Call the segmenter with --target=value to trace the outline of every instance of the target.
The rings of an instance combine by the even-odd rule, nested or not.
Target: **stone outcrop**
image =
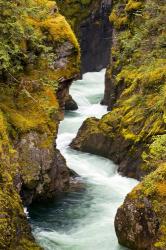
[[[26,23],[26,32],[33,30],[33,34],[38,40],[39,48],[34,49],[35,45],[35,41],[30,40],[32,35],[19,42],[17,50],[20,51],[16,57],[12,56],[12,60],[17,60],[23,51],[25,56],[24,61],[20,59],[20,67],[9,69],[1,69],[0,76],[0,166],[0,249],[13,249],[17,246],[18,250],[42,249],[35,242],[23,210],[23,204],[28,205],[36,201],[41,201],[55,197],[58,194],[70,188],[70,170],[67,168],[65,159],[56,148],[55,140],[57,135],[59,123],[62,118],[66,100],[69,99],[69,88],[73,80],[79,76],[80,55],[78,42],[70,26],[64,17],[59,13],[55,2],[47,1],[34,1],[29,2],[9,3],[10,13],[18,7],[18,14],[21,7],[24,7],[24,21],[20,16],[19,24],[23,30]],[[38,10],[38,15],[30,14],[31,7]],[[8,15],[7,11],[2,8],[0,15]],[[25,14],[30,3],[30,9]],[[10,8],[13,3],[15,8]],[[16,53],[12,51],[13,47],[11,47],[11,52]],[[8,32],[13,31],[9,29]]]
[[[119,241],[119,243],[131,249],[146,250],[164,250],[166,247],[166,223],[165,225],[166,217],[166,171],[165,173],[166,168],[165,163],[163,163],[157,167],[159,168],[153,172],[144,179],[131,193],[127,195],[123,205],[118,209],[115,221],[115,227],[116,231]]]
[[[145,198],[143,199],[137,199],[133,200],[127,197],[124,203],[123,207],[119,208],[116,217],[115,223],[115,227],[118,239],[120,244],[125,246],[131,249],[147,250],[152,249],[157,249],[157,248],[153,246],[155,242],[159,228],[159,223],[158,218],[154,211],[153,212],[152,206],[149,200]],[[125,231],[123,225],[125,224],[126,225],[125,229]]]
[[[40,201],[52,198],[56,196],[58,192],[66,191],[69,187],[69,182],[70,178],[68,169],[66,165],[66,161],[57,149],[56,150],[54,144],[44,145],[47,141],[47,134],[40,135],[35,132],[31,132],[21,137],[15,145],[15,149],[17,150],[18,154],[18,161],[20,166],[24,166],[20,169],[22,182],[21,191],[21,197],[23,200],[25,205],[28,205],[35,201],[39,200]]]
[[[134,154],[134,149],[132,148],[133,144],[130,139],[125,140],[119,133],[114,139],[114,135],[112,131],[116,128],[117,123],[113,124],[112,122],[111,126],[107,126],[107,120],[100,120],[95,118],[88,118],[83,124],[79,130],[76,138],[72,141],[71,146],[74,149],[99,155],[110,159],[114,161],[118,166],[118,170],[122,175],[134,178],[139,179],[144,175],[145,175],[145,171],[141,170],[140,167],[142,160],[141,156],[143,151],[144,146],[140,144],[135,145],[139,148]],[[105,116],[106,119],[110,117]]]
[[[107,70],[106,79],[106,92],[108,91],[104,101],[112,107],[112,111],[99,120],[88,119],[80,130],[77,138],[73,141],[72,146],[80,150],[89,151],[99,154],[114,160],[119,166],[119,171],[128,176],[139,178],[151,171],[151,167],[148,167],[143,158],[148,158],[149,145],[155,140],[154,136],[160,135],[164,134],[165,128],[165,123],[164,116],[165,110],[164,101],[162,104],[162,99],[165,80],[165,70],[163,54],[164,46],[162,43],[163,32],[157,30],[159,19],[163,29],[163,19],[162,4],[157,8],[160,14],[157,22],[156,11],[149,10],[146,4],[139,2],[137,4],[127,3],[123,6],[116,4],[110,17],[110,21],[114,23],[114,28],[113,45],[111,55],[111,63]],[[151,39],[151,33],[144,34],[137,26],[138,21],[144,28],[149,26],[153,34],[153,43],[149,48],[148,45]],[[154,54],[155,53],[157,58],[151,61],[151,65],[146,63],[147,58]],[[144,24],[144,14],[149,13],[149,18]],[[136,37],[142,37],[141,41],[135,44]],[[150,19],[153,18],[156,22],[152,27]],[[142,42],[143,38],[146,42]],[[155,91],[158,87],[158,92]],[[160,39],[160,45],[158,44]]]
[[[74,29],[80,41],[81,51],[81,56],[82,60],[81,65],[82,73],[95,71],[99,71],[107,66],[109,62],[110,49],[111,45],[112,33],[112,26],[109,20],[109,16],[111,11],[112,5],[112,0],[102,0],[78,1],[80,2],[71,0],[67,2],[59,0],[57,2],[63,14],[67,17]]]
[[[28,224],[26,216],[24,213],[22,202],[20,198],[19,192],[22,184],[21,180],[21,176],[19,171],[18,156],[15,150],[11,148],[10,140],[8,136],[7,126],[6,125],[6,121],[2,112],[0,112],[0,134],[1,138],[0,157],[0,249],[7,249],[11,250],[17,247],[18,250],[28,249],[40,250],[41,248],[36,244],[34,239],[31,233],[31,229]]]

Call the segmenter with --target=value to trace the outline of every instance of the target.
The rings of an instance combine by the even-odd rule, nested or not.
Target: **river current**
[[[42,247],[46,250],[127,250],[118,244],[114,228],[114,220],[117,209],[122,203],[127,193],[137,184],[136,180],[120,176],[117,172],[117,166],[111,161],[105,158],[73,150],[68,146],[71,141],[76,135],[79,128],[84,120],[88,117],[96,116],[98,119],[107,113],[107,107],[99,104],[104,92],[104,80],[105,70],[98,72],[84,74],[83,79],[75,81],[72,85],[71,90],[71,94],[79,106],[78,110],[70,112],[66,112],[65,117],[60,126],[57,142],[57,146],[66,159],[68,166],[80,175],[80,181],[86,186],[82,189],[68,193],[62,198],[56,201],[42,205],[36,206],[30,209],[29,214],[34,236]]]

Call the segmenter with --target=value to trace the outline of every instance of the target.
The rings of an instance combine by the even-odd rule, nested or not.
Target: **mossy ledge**
[[[113,44],[111,52],[110,63],[107,69],[106,78],[106,86],[105,97],[103,102],[108,105],[111,111],[99,120],[95,118],[90,118],[85,121],[79,131],[77,136],[70,145],[75,149],[100,155],[107,157],[119,165],[118,171],[123,175],[141,180],[141,184],[128,195],[124,203],[119,209],[116,217],[115,224],[117,234],[120,244],[135,250],[149,250],[166,249],[166,237],[165,233],[166,217],[165,191],[166,187],[166,171],[165,166],[166,162],[165,147],[166,140],[165,103],[166,74],[165,43],[165,6],[164,1],[149,0],[143,1],[126,0],[124,1],[114,1],[113,11],[110,16],[110,20],[114,26],[113,35]]]
[[[57,193],[68,190],[70,183],[70,172],[67,167],[65,160],[56,148],[55,141],[57,134],[59,122],[63,117],[63,109],[68,98],[69,88],[73,79],[77,78],[79,74],[80,54],[79,46],[76,38],[70,26],[66,20],[59,12],[55,2],[46,0],[42,1],[21,1],[2,2],[2,7],[0,11],[1,20],[4,30],[3,42],[5,46],[0,48],[0,148],[0,249],[37,250],[41,249],[35,242],[29,225],[23,209],[23,204],[29,205],[37,200],[43,200],[55,197]],[[20,38],[17,39],[15,31]]]

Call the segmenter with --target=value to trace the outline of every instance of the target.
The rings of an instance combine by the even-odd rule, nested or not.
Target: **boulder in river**
[[[120,245],[121,244],[131,249],[144,250],[166,250],[166,173],[166,165],[162,164],[158,169],[146,177],[132,192],[128,194],[125,200],[123,205],[118,209],[115,220],[115,228]]]

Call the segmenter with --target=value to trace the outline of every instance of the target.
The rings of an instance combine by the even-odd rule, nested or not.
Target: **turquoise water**
[[[117,209],[123,201],[126,195],[138,182],[135,180],[120,176],[117,172],[117,166],[111,161],[102,157],[75,151],[69,148],[69,144],[76,134],[83,121],[88,117],[94,116],[99,118],[103,115],[107,113],[107,108],[99,104],[104,91],[104,79],[105,69],[100,72],[96,73],[88,73],[84,75],[83,80],[79,80],[73,83],[71,90],[72,95],[79,105],[79,110],[72,112],[67,112],[64,121],[61,122],[57,141],[57,145],[66,159],[68,166],[80,175],[80,180],[85,186],[80,190],[66,194],[58,200],[48,204],[36,206],[30,209],[29,214],[33,228],[33,233],[37,240],[45,250],[123,250],[127,249],[118,244],[114,229],[114,220]]]

